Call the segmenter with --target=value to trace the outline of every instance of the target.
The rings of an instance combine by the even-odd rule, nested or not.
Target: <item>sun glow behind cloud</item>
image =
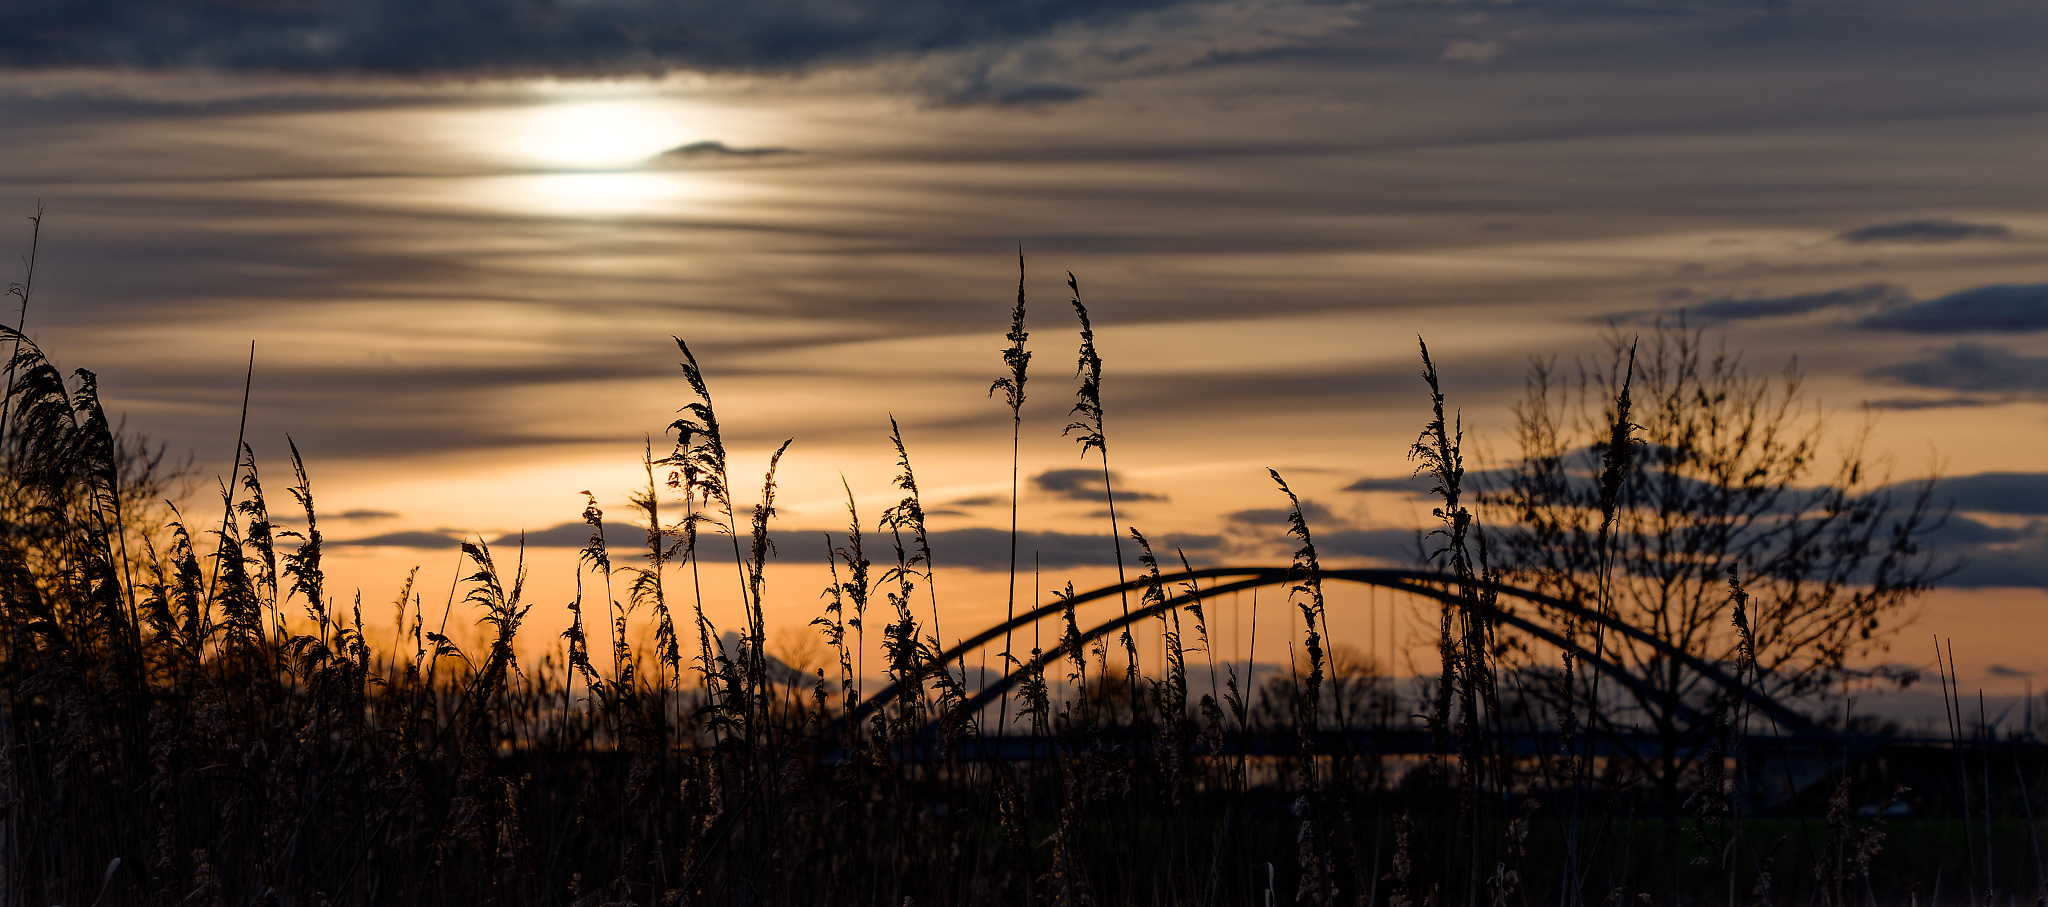
[[[723,173],[667,165],[662,153],[692,144],[746,142],[777,133],[760,110],[740,110],[657,86],[625,96],[541,85],[532,89],[538,96],[505,103],[435,112],[430,130],[456,157],[487,169],[485,173],[449,180],[447,184],[468,205],[509,212],[548,216],[623,217],[672,214],[712,201],[730,202],[744,190],[743,182]]]
[[[550,169],[601,170],[639,166],[666,150],[721,133],[715,112],[677,98],[636,98],[590,100],[570,99],[514,108],[479,111],[453,118],[449,124],[460,140],[482,155],[500,158],[511,163]]]

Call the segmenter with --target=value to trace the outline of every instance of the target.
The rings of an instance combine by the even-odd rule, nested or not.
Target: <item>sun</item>
[[[490,208],[565,215],[606,217],[654,214],[745,194],[745,186],[700,170],[658,165],[662,152],[694,142],[750,133],[744,117],[716,104],[694,98],[655,94],[590,96],[541,94],[516,101],[435,112],[431,133],[470,165],[482,165],[446,186],[465,203]]]
[[[691,122],[688,112],[656,99],[625,99],[552,102],[505,111],[507,121],[482,138],[522,163],[547,169],[604,170],[639,165],[665,150],[686,143],[698,134],[704,124]]]

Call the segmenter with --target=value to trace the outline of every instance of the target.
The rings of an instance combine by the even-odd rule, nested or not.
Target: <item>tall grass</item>
[[[1954,836],[1932,818],[1914,858],[1885,864],[1876,821],[1857,818],[1847,797],[1877,795],[1842,762],[1831,782],[1764,801],[1762,776],[1791,767],[1745,761],[1746,698],[1691,698],[1709,717],[1686,731],[1690,844],[1636,848],[1660,801],[1618,751],[1639,745],[1580,677],[1586,648],[1566,648],[1556,669],[1506,630],[1503,585],[1466,475],[1462,425],[1423,346],[1428,419],[1411,450],[1441,501],[1423,547],[1436,574],[1392,580],[1439,588],[1438,673],[1410,694],[1331,630],[1326,569],[1306,502],[1273,470],[1294,552],[1282,585],[1292,612],[1288,667],[1272,672],[1220,649],[1209,621],[1221,581],[1118,521],[1104,429],[1103,361],[1075,279],[1068,277],[1081,338],[1074,433],[1101,461],[1119,584],[1017,607],[1016,481],[1028,358],[1021,277],[999,381],[1014,427],[1010,618],[1042,613],[1060,632],[1022,657],[1004,627],[1001,658],[1012,676],[988,717],[937,585],[923,502],[902,427],[890,424],[902,498],[869,524],[848,487],[846,531],[824,537],[832,578],[814,622],[831,658],[806,675],[767,652],[778,447],[751,507],[740,504],[708,373],[677,340],[690,393],[669,454],[643,458],[646,486],[631,497],[645,547],[612,551],[595,495],[581,514],[591,529],[568,606],[529,601],[522,553],[465,543],[461,596],[486,632],[465,650],[409,578],[395,598],[392,644],[366,638],[360,595],[329,590],[312,480],[294,445],[290,493],[306,529],[277,528],[253,448],[240,443],[220,522],[202,528],[153,503],[168,493],[164,462],[110,428],[91,372],[62,376],[32,341],[13,329],[0,509],[0,904],[1016,904],[1506,904],[1794,901],[1922,881],[1957,837],[1983,892],[2009,890],[2016,873],[1993,874],[1992,851],[2019,839],[1990,810],[1992,737],[1980,733],[1977,778],[1959,761],[1966,821]],[[1611,526],[1632,504],[1629,381],[1615,399],[1597,498],[1599,551],[1620,550]],[[1762,687],[1757,605],[1729,565],[1737,677]],[[704,585],[730,566],[744,625],[724,634],[704,607]],[[1560,631],[1602,657],[1608,623],[1622,619],[1602,578],[1590,602],[1600,620]],[[1116,597],[1123,618],[1092,634],[1077,611],[1082,599]],[[515,642],[538,625],[562,640],[555,654],[523,662]],[[2041,751],[2010,746],[2021,791]],[[879,615],[880,665],[865,664],[871,608]],[[1147,629],[1161,657],[1149,672],[1138,656]],[[878,531],[891,552],[879,569],[869,558]],[[1951,711],[1956,752],[1967,749],[1958,707]],[[1786,822],[1824,812],[1819,834]],[[1126,531],[1141,573],[1124,574]]]

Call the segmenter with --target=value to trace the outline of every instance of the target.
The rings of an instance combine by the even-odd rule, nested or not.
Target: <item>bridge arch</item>
[[[955,709],[973,714],[1005,694],[1031,672],[1068,657],[1073,648],[1116,633],[1133,624],[1215,596],[1296,582],[1300,576],[1288,567],[1213,567],[1162,575],[1158,580],[1162,588],[1208,579],[1224,581],[1204,590],[1171,594],[1164,600],[1103,622],[1008,672]],[[1799,735],[1816,731],[1809,720],[1711,663],[1627,623],[1576,602],[1506,584],[1490,585],[1500,595],[1561,611],[1625,637],[1683,665],[1724,690],[1738,696],[1775,721],[1780,729]],[[1456,575],[1433,571],[1390,569],[1325,569],[1318,574],[1323,581],[1349,582],[1404,592],[1456,606],[1460,600]],[[1081,604],[1144,589],[1153,581],[1143,578],[1079,593],[1070,600],[1056,600],[993,626],[942,651],[931,664],[944,666],[1012,631]],[[1644,682],[1624,667],[1582,647],[1538,623],[1504,610],[1494,612],[1492,619],[1574,655],[1579,660],[1637,694],[1648,698]],[[899,693],[899,684],[892,683],[863,700],[843,719],[859,723]],[[1681,703],[1680,711],[1696,718],[1698,714]]]

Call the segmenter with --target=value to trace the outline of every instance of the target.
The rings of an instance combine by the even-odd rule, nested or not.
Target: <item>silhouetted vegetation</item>
[[[1297,494],[1272,472],[1295,552],[1286,567],[1196,570],[1111,514],[1121,583],[1016,606],[1000,628],[946,626],[911,450],[892,423],[901,499],[868,520],[849,491],[810,664],[771,655],[766,610],[778,449],[751,508],[740,502],[709,377],[678,340],[691,398],[633,500],[645,547],[613,551],[594,497],[572,605],[534,610],[516,554],[467,543],[465,595],[487,633],[466,649],[409,580],[390,602],[395,638],[367,639],[361,594],[328,589],[313,483],[295,447],[288,490],[304,529],[280,527],[250,445],[219,492],[225,518],[201,523],[163,505],[176,470],[109,424],[90,371],[63,376],[18,328],[0,330],[10,348],[0,519],[0,895],[6,905],[504,904],[1309,904],[1934,903],[2035,897],[2043,885],[2032,806],[2048,756],[2031,737],[1996,740],[1942,673],[1952,719],[1941,749],[1830,719],[1835,691],[1926,583],[1928,501],[1867,492],[1858,452],[1813,484],[1822,438],[1793,382],[1758,379],[1681,327],[1654,331],[1647,359],[1617,343],[1612,368],[1562,383],[1538,366],[1521,417],[1522,453],[1503,470],[1467,475],[1462,426],[1422,348],[1428,415],[1412,453],[1439,501],[1417,570],[1329,569]],[[1364,581],[1439,602],[1439,670],[1406,690],[1354,643],[1331,635],[1326,584]],[[1278,585],[1290,667],[1264,674],[1214,641],[1208,612],[1219,595]],[[1109,483],[1100,356],[1071,274],[1081,336],[1075,431]],[[1019,433],[1029,355],[1022,278],[997,382]],[[700,592],[710,582],[738,584],[743,626],[717,627]],[[967,668],[966,652],[999,639],[1008,678],[994,686]],[[560,634],[559,656],[521,661],[514,641],[531,633]],[[1114,595],[1118,615],[1090,629],[1076,608]],[[1022,652],[1016,628],[1042,619],[1059,635]]]

